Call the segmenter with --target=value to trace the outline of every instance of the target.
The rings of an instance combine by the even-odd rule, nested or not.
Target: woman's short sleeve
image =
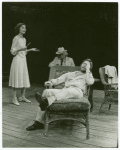
[[[12,43],[11,50],[10,51],[12,55],[16,55],[17,53],[17,46],[18,38],[16,37],[14,37]]]

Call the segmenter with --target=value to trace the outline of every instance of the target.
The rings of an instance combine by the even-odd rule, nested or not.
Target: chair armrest
[[[104,83],[104,85],[118,85],[118,83]]]

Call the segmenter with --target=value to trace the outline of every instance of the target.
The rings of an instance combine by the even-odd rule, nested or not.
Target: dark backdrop
[[[118,70],[118,3],[98,3],[68,2],[10,2],[3,2],[2,7],[2,40],[3,76],[5,75],[9,76],[10,68],[13,56],[10,54],[10,50],[12,42],[13,37],[15,36],[14,29],[17,23],[24,22],[27,26],[27,32],[25,36],[27,40],[27,43],[31,42],[29,48],[36,47],[41,50],[38,52],[31,52],[27,55],[27,59],[28,67],[30,78],[31,83],[35,83],[42,84],[46,80],[48,80],[49,70],[48,64],[54,59],[57,48],[61,46],[68,50],[69,56],[73,58],[76,66],[79,66],[83,59],[90,58],[92,59],[94,64],[93,73],[94,77],[99,78],[99,67],[102,67],[106,65],[110,65],[115,66]]]

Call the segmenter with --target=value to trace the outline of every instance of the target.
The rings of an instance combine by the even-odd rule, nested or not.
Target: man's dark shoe
[[[41,94],[38,92],[35,94],[36,99],[40,105],[39,105],[42,111],[43,111],[47,108],[48,104],[48,102],[47,98],[43,98]]]
[[[37,121],[34,121],[36,122],[32,125],[26,128],[27,131],[31,131],[39,129],[43,129],[44,128],[44,124],[41,123]]]
[[[37,92],[35,93],[35,97],[37,101],[39,104],[43,101],[43,97],[42,97],[41,93]]]

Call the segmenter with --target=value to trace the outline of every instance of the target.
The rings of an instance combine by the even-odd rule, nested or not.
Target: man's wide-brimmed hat
[[[57,52],[55,53],[58,54],[63,54],[63,52],[68,51],[63,48],[65,47],[59,47]]]

